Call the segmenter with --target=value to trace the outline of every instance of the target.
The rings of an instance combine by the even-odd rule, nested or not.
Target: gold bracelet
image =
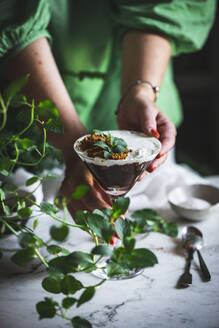
[[[157,100],[160,90],[159,86],[157,86],[153,85],[150,81],[146,80],[141,80],[139,79],[129,84],[125,90],[125,91],[122,96],[118,104],[117,109],[115,113],[117,115],[119,111],[120,106],[122,102],[126,96],[128,92],[133,86],[138,85],[145,83],[151,86],[152,89],[155,95],[155,101]]]

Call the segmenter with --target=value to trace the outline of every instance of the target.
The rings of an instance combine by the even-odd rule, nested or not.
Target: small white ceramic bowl
[[[189,185],[177,187],[170,191],[168,195],[168,201],[172,208],[180,217],[196,221],[200,221],[204,220],[208,218],[216,213],[219,213],[219,189],[210,185],[202,184],[193,184]]]

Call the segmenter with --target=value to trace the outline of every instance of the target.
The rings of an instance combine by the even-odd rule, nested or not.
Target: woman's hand
[[[65,197],[69,200],[68,205],[68,209],[73,218],[75,213],[78,210],[87,210],[92,211],[97,208],[99,209],[103,207],[111,208],[110,204],[111,204],[110,200],[97,183],[90,172],[82,161],[75,155],[71,160],[67,162],[66,167],[65,178],[60,189],[61,195]],[[82,184],[88,185],[90,187],[88,191],[85,196],[78,200],[70,200],[73,193],[76,189],[76,187]]]
[[[157,167],[161,165],[166,159],[168,151],[174,146],[176,137],[176,129],[174,125],[168,118],[153,102],[154,96],[152,89],[150,85],[144,84],[131,87],[121,103],[118,111],[117,118],[118,124],[120,129],[125,129],[138,131],[143,132],[150,136],[156,137],[161,141],[162,145],[161,151],[157,157],[149,167],[148,170],[150,172],[154,171]]]

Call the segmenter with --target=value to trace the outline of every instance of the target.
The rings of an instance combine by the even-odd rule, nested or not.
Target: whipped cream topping
[[[83,161],[97,165],[105,166],[120,165],[135,163],[139,163],[139,164],[153,160],[161,150],[161,144],[159,140],[155,138],[147,136],[143,133],[133,131],[123,130],[113,130],[109,131],[103,131],[104,135],[109,133],[113,136],[124,139],[128,145],[128,149],[132,150],[128,155],[126,159],[121,160],[105,159],[97,157],[93,158],[87,156],[87,151],[80,151],[79,145],[80,141],[88,135],[86,135],[76,140],[74,144],[74,149],[79,156]]]

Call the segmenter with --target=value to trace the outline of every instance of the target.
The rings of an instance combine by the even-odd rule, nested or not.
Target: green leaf
[[[33,230],[35,230],[38,224],[38,220],[36,218],[33,223]]]
[[[27,232],[21,232],[18,237],[18,241],[19,245],[23,248],[32,247],[34,247],[36,243],[36,240],[33,235]]]
[[[67,258],[67,262],[70,263],[76,267],[81,267],[79,268],[83,269],[90,266],[92,264],[94,264],[93,256],[91,254],[79,251],[74,251],[76,252],[72,252]]]
[[[62,247],[61,247],[57,245],[51,245],[47,246],[47,251],[51,254],[57,254],[61,252],[62,252]]]
[[[106,151],[104,151],[104,158],[107,159],[111,159],[112,158],[112,154],[110,152]]]
[[[77,265],[72,264],[69,260],[69,262],[66,260],[68,256],[60,256],[57,258],[55,258],[50,261],[48,271],[51,276],[62,276],[63,274],[75,272],[77,271]]]
[[[90,287],[92,286],[88,287],[87,287],[80,297],[77,304],[77,307],[79,307],[83,304],[91,300],[95,294],[95,287]]]
[[[124,247],[126,248],[127,252],[132,252],[135,246],[136,240],[134,238],[126,237],[128,238],[124,238]]]
[[[11,261],[16,264],[20,266],[24,266],[25,265],[31,261],[36,257],[35,253],[34,248],[28,248],[20,250],[14,254],[11,258]]]
[[[63,125],[61,121],[59,119],[49,118],[43,125],[43,126],[46,130],[53,131],[51,132],[62,134],[64,131]]]
[[[45,298],[45,301],[42,301],[36,304],[36,309],[40,317],[40,319],[47,318],[53,318],[56,314],[56,312],[55,303],[50,300],[49,298]]]
[[[115,226],[116,231],[118,235],[123,241],[124,237],[126,237],[130,236],[132,232],[131,227],[131,226],[128,220],[124,220],[120,218],[119,217],[116,221]]]
[[[58,226],[53,225],[50,229],[50,234],[53,239],[57,241],[62,242],[66,240],[68,236],[69,232],[69,230],[68,226],[67,226],[63,224],[64,225]]]
[[[73,328],[92,328],[92,326],[89,321],[88,321],[85,319],[78,316],[75,316],[71,321]]]
[[[3,254],[0,250],[0,259],[4,258],[3,257]]]
[[[111,136],[111,141],[114,147],[115,146],[123,146],[125,149],[127,146],[127,144],[125,140],[121,138]]]
[[[16,94],[11,101],[10,105],[13,107],[18,108],[21,106],[26,104],[27,103],[27,99],[24,95],[20,94]]]
[[[178,225],[176,223],[172,222],[167,222],[164,220],[162,220],[158,226],[153,230],[161,233],[163,233],[172,237],[176,237],[178,234]]]
[[[93,248],[91,253],[94,254],[105,256],[111,256],[112,252],[111,248],[107,245],[99,245]]]
[[[40,102],[39,106],[38,104],[37,113],[41,116],[42,116],[46,118],[57,118],[59,117],[59,113],[54,103],[50,100],[45,100],[41,102]]]
[[[19,145],[22,149],[27,150],[31,147],[34,146],[34,142],[28,138],[22,138],[24,139],[19,139],[18,142]]]
[[[140,219],[144,218],[142,219],[147,220],[150,219],[148,220],[155,218],[155,220],[158,215],[158,213],[154,210],[149,208],[145,208],[145,209],[138,210],[132,213],[132,218],[136,219],[140,218]]]
[[[41,179],[39,176],[34,176],[30,178],[26,181],[25,185],[26,183],[26,186],[29,186],[35,183]]]
[[[126,151],[126,147],[125,147],[121,145],[117,145],[113,147],[112,148],[113,153],[117,153],[124,152]]]
[[[99,140],[93,145],[98,147],[105,150],[110,151],[110,147],[103,141]]]
[[[65,276],[61,281],[61,291],[62,293],[67,295],[76,293],[79,290],[83,288],[83,286],[81,282],[72,276],[70,275],[65,275]]]
[[[113,205],[112,207],[113,213],[112,217],[115,219],[116,218],[118,218],[127,211],[128,207],[129,207],[130,199],[126,197],[119,197],[113,201]]]
[[[61,291],[60,280],[56,278],[52,277],[46,277],[42,282],[42,287],[47,291],[51,293],[57,294],[61,293]]]
[[[16,185],[12,184],[6,184],[3,186],[3,190],[6,192],[11,193],[15,193],[13,192],[17,191],[18,187]]]
[[[68,309],[76,303],[77,299],[72,297],[67,297],[63,299],[62,302],[62,306],[66,309]]]
[[[56,274],[60,274],[60,273],[64,274],[77,272],[80,268],[82,270],[91,269],[95,266],[94,265],[93,255],[84,252],[76,251],[78,252],[74,252],[67,256],[61,256],[57,258],[53,259],[49,262],[49,267],[48,271],[53,275],[54,273]]]
[[[139,269],[152,266],[158,263],[157,257],[156,257],[154,253],[153,253],[148,249],[144,248],[140,248],[138,249],[134,249],[130,255],[127,258],[125,262],[128,266],[129,268],[134,269]]]
[[[96,214],[90,213],[89,214],[87,220],[88,221],[88,225],[91,231],[108,243],[109,243],[114,233],[115,233],[114,228],[110,223],[101,216]]]
[[[59,210],[56,206],[50,203],[46,202],[41,202],[40,206],[40,210],[44,213],[50,215],[56,214]]]
[[[102,216],[104,220],[105,220],[109,221],[110,215],[106,214],[108,212],[104,212],[103,210],[96,209],[91,213],[96,214]],[[111,210],[107,208],[107,210],[109,210],[112,211]],[[113,212],[109,212],[111,213]]]
[[[106,269],[107,273],[107,276],[110,277],[117,276],[118,274],[118,276],[122,274],[123,275],[127,275],[127,277],[129,273],[127,269],[127,268],[124,267],[124,266],[114,262],[109,262],[107,265]]]
[[[77,186],[77,187],[74,193],[72,194],[71,199],[75,199],[76,200],[80,199],[85,196],[87,192],[90,188],[88,185],[83,185],[84,184]]]
[[[77,222],[75,223],[79,225],[83,225],[86,226],[87,224],[87,219],[89,212],[85,210],[80,210],[76,211],[76,212],[74,216],[74,221]]]
[[[18,213],[18,217],[23,219],[27,219],[31,216],[32,212],[31,208],[28,207],[20,209],[17,213]]]
[[[28,80],[29,76],[30,75],[26,75],[26,76],[20,78],[16,80],[11,83],[10,84],[6,90],[4,94],[4,95],[9,103],[13,97],[25,86]]]

